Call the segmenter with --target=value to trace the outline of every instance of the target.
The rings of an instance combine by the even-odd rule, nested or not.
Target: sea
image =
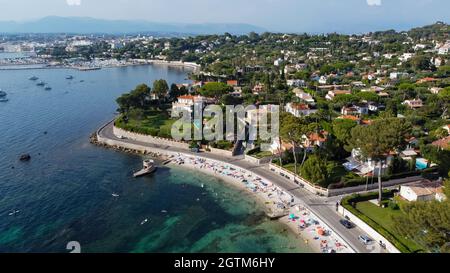
[[[132,173],[142,167],[143,156],[122,153],[89,144],[89,137],[98,127],[114,118],[117,106],[115,101],[118,96],[131,90],[137,85],[143,83],[150,85],[155,79],[165,79],[170,83],[188,83],[189,69],[152,65],[109,68],[84,72],[66,69],[0,70],[0,88],[7,93],[8,102],[0,102],[0,253],[67,253],[71,251],[69,242],[76,242],[84,253],[304,253],[313,251],[281,222],[269,220],[265,215],[263,209],[248,193],[229,186],[219,179],[177,166],[162,166],[153,175],[138,179],[132,178]],[[53,89],[46,90],[30,80],[32,76],[38,77]],[[19,156],[26,153],[31,155],[30,162],[20,162]],[[72,74],[73,80],[65,79]]]

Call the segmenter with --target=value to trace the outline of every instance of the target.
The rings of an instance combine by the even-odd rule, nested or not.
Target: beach
[[[242,169],[231,164],[189,155],[178,153],[175,155],[171,155],[171,163],[205,173],[219,178],[228,184],[248,193],[249,196],[265,207],[267,216],[284,224],[295,234],[301,238],[314,252],[323,253],[349,253],[353,251],[339,238],[334,234],[330,228],[323,223],[312,213],[306,208],[300,204],[301,202],[272,183],[261,178],[250,171]]]

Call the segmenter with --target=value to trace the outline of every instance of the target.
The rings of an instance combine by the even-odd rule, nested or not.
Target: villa
[[[432,181],[425,179],[406,185],[400,186],[400,196],[406,200],[411,202],[422,201],[434,201],[432,200],[442,201],[446,199],[442,189],[443,187],[441,181],[432,182]]]
[[[288,103],[286,106],[286,112],[290,113],[296,117],[307,116],[311,114],[315,113],[319,110],[309,108],[309,105],[302,103]]]
[[[314,99],[309,93],[307,93],[300,89],[297,88],[293,90],[293,91],[298,98],[303,101],[309,104],[315,104],[315,100]]]
[[[253,92],[253,94],[258,94],[264,91],[264,84],[261,84],[259,83],[255,85],[252,90]]]
[[[351,93],[351,91],[347,90],[332,90],[334,91],[329,91],[327,95],[326,94],[326,99],[328,100],[332,100],[338,95],[350,95]]]
[[[322,147],[326,142],[328,138],[329,133],[326,131],[322,130],[322,131],[314,133],[309,134],[307,135],[303,135],[303,141],[302,145],[308,150],[312,150],[315,147]]]
[[[411,109],[415,109],[423,107],[423,101],[420,99],[416,99],[412,100],[405,100],[402,104],[407,106],[411,108]]]
[[[344,106],[341,110],[341,114],[344,115],[352,115],[356,116],[363,115],[367,115],[369,112],[369,107],[368,105],[360,104],[361,105],[356,105],[348,106],[350,107]]]
[[[432,145],[441,149],[446,149],[450,148],[450,136],[447,137],[439,140],[438,140],[432,143]]]
[[[181,96],[177,98],[177,102],[172,103],[172,116],[178,116],[180,113],[185,112],[193,113],[194,111],[194,106],[198,105],[199,109],[203,109],[204,106],[206,102],[206,100],[204,97],[200,96],[184,95],[186,96]]]
[[[347,158],[347,162],[343,164],[344,168],[349,171],[354,172],[360,176],[365,176],[378,175],[380,170],[379,163],[374,160],[370,159],[366,159],[361,155],[361,151],[358,149],[352,149],[351,157]],[[381,170],[381,175],[385,174],[388,169],[389,163],[392,159],[392,156],[388,156],[386,163],[383,164]]]
[[[287,85],[291,87],[293,86],[296,87],[302,87],[306,86],[306,82],[304,80],[296,79],[289,79],[291,80],[287,80]]]
[[[429,89],[432,94],[436,94],[436,95],[440,93],[443,88],[436,87],[432,87]]]

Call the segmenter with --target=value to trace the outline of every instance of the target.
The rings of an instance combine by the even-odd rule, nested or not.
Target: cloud
[[[72,6],[80,6],[81,4],[81,0],[66,0],[67,4],[67,5]]]
[[[368,5],[371,6],[381,6],[382,4],[382,0],[366,0]]]

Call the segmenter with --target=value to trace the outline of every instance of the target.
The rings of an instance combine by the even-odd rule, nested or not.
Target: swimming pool
[[[416,161],[416,167],[418,170],[422,170],[427,169],[428,163],[428,161],[426,159],[422,158],[417,158]]]

